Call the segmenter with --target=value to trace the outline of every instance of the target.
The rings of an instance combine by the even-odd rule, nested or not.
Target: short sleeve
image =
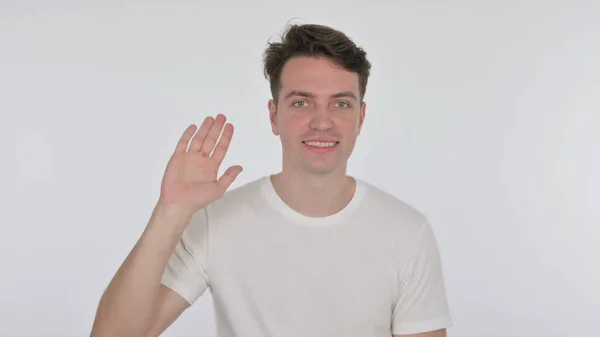
[[[437,330],[450,327],[452,323],[445,288],[441,258],[437,243],[429,223],[425,221],[416,240],[410,256],[400,270],[399,281],[399,296],[396,304],[393,309],[392,326],[393,335],[416,334]]]
[[[162,276],[161,283],[177,293],[181,296],[191,305],[203,294],[208,287],[209,283],[206,271],[206,266],[208,242],[208,223],[205,210],[200,210],[194,214],[176,246],[170,258]]]

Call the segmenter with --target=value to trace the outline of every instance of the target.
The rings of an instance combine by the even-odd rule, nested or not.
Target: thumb
[[[237,165],[235,166],[229,167],[220,178],[219,178],[217,182],[219,185],[224,191],[228,189],[233,182],[242,171],[243,169],[241,166]]]

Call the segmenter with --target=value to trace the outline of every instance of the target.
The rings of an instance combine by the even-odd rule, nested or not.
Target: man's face
[[[289,60],[281,72],[279,101],[276,107],[273,100],[269,101],[270,119],[273,133],[279,136],[282,141],[284,169],[298,170],[309,173],[327,174],[339,170],[345,170],[347,161],[353,150],[365,116],[365,103],[360,103],[358,75],[341,68],[325,58],[296,57]]]

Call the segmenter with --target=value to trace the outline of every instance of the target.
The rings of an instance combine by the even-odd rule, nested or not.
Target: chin
[[[322,163],[320,164],[310,164],[306,166],[305,165],[305,170],[313,174],[322,175],[333,173],[340,170],[341,166],[328,163]]]

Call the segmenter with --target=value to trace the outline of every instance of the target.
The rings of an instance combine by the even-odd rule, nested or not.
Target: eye
[[[350,105],[346,102],[339,102],[337,103],[338,105],[338,107],[344,108],[348,108]],[[339,106],[340,104],[343,106]]]
[[[297,101],[293,103],[294,106],[299,107],[304,107],[308,104],[307,103],[306,101]]]

